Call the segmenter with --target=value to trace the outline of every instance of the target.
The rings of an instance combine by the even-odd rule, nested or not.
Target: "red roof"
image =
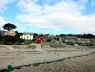
[[[42,42],[40,41],[42,40],[38,39],[34,41],[36,42],[34,43],[40,44]]]

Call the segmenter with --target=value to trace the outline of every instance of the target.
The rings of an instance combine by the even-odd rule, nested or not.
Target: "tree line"
[[[45,36],[48,37],[48,40],[50,40],[48,42],[51,41],[53,39],[50,34],[37,34],[37,33],[33,33],[34,39],[32,41],[27,41],[28,40],[20,39],[20,36],[23,35],[23,33],[19,33],[18,31],[15,31],[16,34],[15,36],[5,35],[5,36],[0,35],[0,44],[21,44],[22,42],[30,42],[30,43],[35,41],[35,39],[37,36]],[[54,37],[67,37],[68,35],[69,37],[72,36],[72,37],[78,37],[78,38],[89,38],[89,39],[95,38],[95,35],[92,34],[59,34],[59,35],[55,35]],[[4,24],[2,27],[4,30],[11,31],[15,29],[18,27],[15,24],[12,24],[12,23],[6,23],[6,24]],[[48,36],[50,36],[48,37]],[[50,38],[49,37],[50,37]],[[52,39],[51,38],[52,38]]]

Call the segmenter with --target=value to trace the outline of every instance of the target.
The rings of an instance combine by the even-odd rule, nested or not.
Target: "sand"
[[[30,49],[25,48],[27,49],[20,48],[22,49],[16,49],[16,50],[10,47],[6,46],[0,46],[0,69],[5,68],[9,64],[13,64],[13,66],[22,66],[13,70],[15,71],[13,72],[95,72],[95,49],[87,49],[89,48],[83,49],[67,48],[59,49],[61,48],[54,49],[56,48],[48,48],[50,49],[46,48],[42,49],[42,51],[32,50],[29,48]]]
[[[16,69],[13,71],[18,72],[95,72],[95,54],[93,54],[91,55],[79,57],[68,59],[63,60],[50,63],[39,64],[37,65],[33,65],[25,67],[23,67],[20,69]]]

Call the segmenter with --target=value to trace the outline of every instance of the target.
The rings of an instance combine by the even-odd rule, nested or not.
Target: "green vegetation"
[[[14,24],[8,23],[3,26],[4,29],[9,31],[16,28],[16,26]]]
[[[6,45],[15,44],[20,44],[25,41],[23,40],[25,39],[20,39],[20,37],[22,34],[17,32],[16,30],[15,33],[16,31],[16,35],[15,36],[5,35],[4,36],[0,35],[0,44],[8,44]],[[6,24],[2,27],[6,30],[10,31],[16,28],[17,27],[13,24],[9,23]]]

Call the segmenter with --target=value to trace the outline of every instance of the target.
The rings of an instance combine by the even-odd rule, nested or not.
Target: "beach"
[[[85,48],[79,47],[81,48],[77,47],[71,48],[66,47],[68,48],[41,48],[37,49],[39,48],[34,49],[28,48],[14,48],[11,46],[0,46],[0,68],[1,72],[8,67],[6,66],[10,64],[14,67],[14,72],[95,72],[95,49],[93,48],[83,47]]]
[[[79,57],[68,59],[63,60],[50,63],[46,63],[37,65],[33,65],[25,67],[23,67],[20,69],[15,69],[15,72],[95,72],[95,54],[91,54],[91,55]]]

